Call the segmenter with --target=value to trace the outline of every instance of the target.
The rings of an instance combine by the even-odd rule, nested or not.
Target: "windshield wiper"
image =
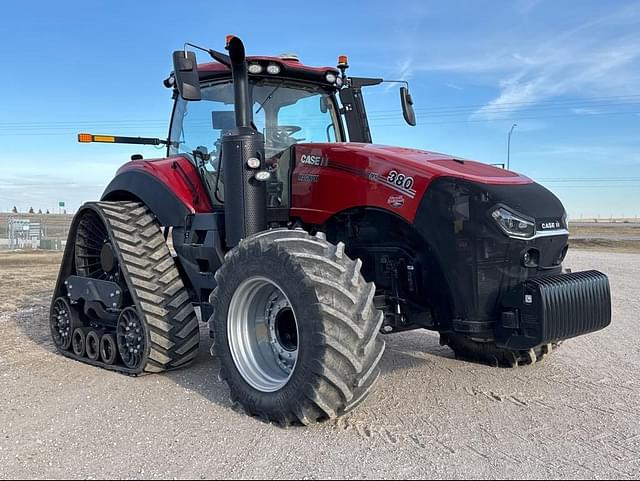
[[[262,104],[260,106],[255,113],[256,114],[258,114],[263,108],[270,99],[271,101],[271,99],[275,93],[282,85],[281,83],[280,85],[276,86],[266,98]]]

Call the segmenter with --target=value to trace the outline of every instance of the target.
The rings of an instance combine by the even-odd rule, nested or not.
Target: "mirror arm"
[[[408,89],[409,87],[409,85],[408,81],[402,80],[385,80],[387,79],[383,80],[383,83],[399,83],[404,84]]]
[[[231,61],[229,56],[223,53],[216,51],[212,49],[209,49],[187,42],[184,45],[184,49],[186,53],[186,47],[189,46],[207,53],[215,60],[230,68],[231,66]]]

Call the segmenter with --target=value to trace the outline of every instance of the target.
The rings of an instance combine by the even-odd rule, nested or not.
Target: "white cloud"
[[[590,108],[574,108],[573,107],[572,112],[578,115],[596,115],[602,113],[602,109]]]
[[[479,34],[456,52],[450,48],[431,54],[431,58],[413,66],[413,72],[447,72],[473,79],[474,84],[497,85],[500,93],[472,116],[488,120],[500,118],[525,106],[564,95],[570,95],[581,99],[640,94],[640,4],[628,4],[605,15],[593,14],[593,19],[559,31],[559,27],[550,27],[536,24],[537,29],[527,33],[517,28],[487,31],[485,36]],[[516,6],[516,11],[525,14],[535,8],[541,9],[537,0],[524,0]],[[548,15],[555,14],[550,6]]]

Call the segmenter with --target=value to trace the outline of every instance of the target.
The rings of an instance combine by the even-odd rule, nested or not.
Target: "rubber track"
[[[225,270],[233,267],[232,256],[239,256],[241,251],[251,253],[253,249],[259,249],[263,255],[275,249],[277,254],[294,260],[315,290],[319,308],[323,315],[324,332],[318,334],[318,341],[325,346],[323,357],[313,360],[313,370],[316,379],[309,379],[303,390],[305,400],[292,407],[290,411],[274,419],[263,413],[249,413],[285,426],[299,421],[303,426],[321,420],[332,419],[353,409],[366,398],[380,375],[379,363],[385,349],[385,344],[379,333],[383,320],[383,313],[374,307],[375,284],[365,282],[360,272],[362,264],[360,260],[351,260],[345,253],[345,245],[341,243],[334,245],[326,241],[325,235],[321,232],[313,236],[302,230],[275,229],[261,233],[242,241],[238,247],[227,254],[226,261],[216,275],[219,284],[224,281]],[[232,367],[222,365],[221,370],[222,379],[229,378],[226,370]],[[231,396],[233,401],[242,404],[242,400],[232,389]],[[215,309],[217,289],[212,296]]]
[[[199,350],[199,323],[190,298],[166,243],[159,224],[155,217],[145,205],[135,202],[101,202],[84,204],[82,210],[89,209],[98,213],[106,225],[124,276],[139,314],[143,316],[149,336],[148,350],[145,365],[135,371],[121,366],[112,366],[78,357],[69,352],[63,352],[68,356],[90,364],[131,375],[162,372],[187,366],[197,357]]]
[[[559,345],[559,343],[549,344],[528,350],[512,350],[498,347],[494,342],[484,343],[472,340],[462,335],[456,334],[448,334],[442,333],[440,336],[440,344],[449,346],[454,352],[457,359],[481,363],[497,367],[509,367],[513,368],[524,365],[529,365],[543,360],[543,358],[552,353]]]

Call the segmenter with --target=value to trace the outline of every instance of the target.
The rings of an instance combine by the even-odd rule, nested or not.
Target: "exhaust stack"
[[[252,127],[253,117],[244,44],[238,37],[231,37],[227,44],[231,66],[234,94],[236,128],[223,133],[222,146],[222,159],[225,196],[225,217],[226,243],[228,248],[234,247],[244,238],[267,229],[266,214],[266,183],[255,178],[255,174],[264,168],[264,136]],[[260,160],[258,169],[249,167],[248,161],[253,158]]]

